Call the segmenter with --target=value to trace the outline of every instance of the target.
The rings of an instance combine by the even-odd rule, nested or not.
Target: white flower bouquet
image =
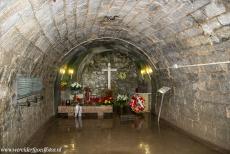
[[[77,82],[75,82],[70,85],[71,90],[72,90],[76,91],[81,90],[82,86]]]
[[[127,96],[128,95],[124,95],[118,94],[117,99],[116,97],[115,105],[117,105],[121,107],[125,105],[125,103],[126,105],[129,99]]]

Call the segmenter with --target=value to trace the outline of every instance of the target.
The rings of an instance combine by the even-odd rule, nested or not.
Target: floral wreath
[[[139,113],[143,111],[145,107],[144,106],[144,100],[145,102],[144,98],[136,94],[131,97],[131,102],[130,100],[129,104],[131,108],[135,113]]]
[[[119,79],[123,79],[122,80],[126,79],[126,73],[124,72],[120,72],[118,75]]]

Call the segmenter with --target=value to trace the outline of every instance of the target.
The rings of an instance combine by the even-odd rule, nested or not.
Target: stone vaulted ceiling
[[[230,65],[228,64],[172,69],[167,67],[178,65],[202,64],[230,61],[230,0],[224,0],[0,0],[0,126],[0,145],[15,145],[20,145],[25,143],[42,124],[55,114],[54,99],[54,82],[58,69],[66,59],[76,56],[75,52],[81,53],[91,44],[98,40],[110,40],[120,47],[127,47],[133,52],[138,49],[156,68],[156,76],[152,76],[157,85],[171,87],[170,96],[164,106],[161,117],[182,129],[196,136],[226,149],[230,150],[230,125],[229,121],[230,115]],[[17,103],[16,97],[15,78],[17,74],[22,74],[43,77],[44,89],[42,93],[44,100],[42,104],[31,107],[20,107]],[[155,86],[153,93],[160,87]],[[153,100],[158,100],[154,93]]]
[[[88,40],[105,37],[118,38],[129,42],[141,48],[151,58],[153,63],[158,64],[159,67],[171,66],[175,63],[187,64],[203,62],[208,62],[212,60],[226,61],[229,57],[229,54],[225,54],[230,49],[223,49],[217,45],[223,43],[228,46],[230,15],[229,11],[230,5],[228,0],[0,0],[0,78],[1,83],[9,83],[16,73],[24,73],[45,76],[54,71],[68,51],[81,43]],[[213,53],[218,55],[211,59],[197,58],[198,55],[205,55]],[[222,50],[221,54],[213,52],[217,48]]]

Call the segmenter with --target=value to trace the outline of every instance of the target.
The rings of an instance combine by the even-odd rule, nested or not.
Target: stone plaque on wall
[[[21,99],[32,95],[39,94],[40,94],[41,91],[43,86],[42,83],[41,79],[39,78],[35,78],[19,75],[18,75],[16,79],[16,82],[17,99]]]

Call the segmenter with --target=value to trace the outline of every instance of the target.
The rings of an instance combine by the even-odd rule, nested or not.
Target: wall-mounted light
[[[150,76],[153,72],[152,68],[149,66],[145,66],[145,67],[141,69],[141,74],[143,78],[144,75],[148,75],[151,80],[151,76]]]
[[[61,75],[61,79],[63,79],[63,77],[66,71],[65,68],[60,68],[60,70],[59,71],[62,76]]]
[[[59,69],[59,73],[61,74],[61,81],[66,73],[67,74],[70,75],[71,80],[72,78],[73,73],[74,75],[74,69],[70,68],[69,69],[66,65],[64,66]]]
[[[68,69],[68,73],[71,77],[72,80],[72,74],[73,76],[74,70],[72,69]]]
[[[151,74],[153,72],[151,68],[150,67],[146,67],[146,72],[147,74]]]
[[[141,70],[141,74],[143,75],[148,74],[148,75],[152,73],[153,73],[153,71],[151,67],[147,66],[142,69]]]
[[[141,72],[142,75],[146,74],[146,73],[145,69],[142,69]]]
[[[60,74],[64,74],[63,75],[65,74],[65,69],[64,68],[60,68],[60,71],[59,69]]]

